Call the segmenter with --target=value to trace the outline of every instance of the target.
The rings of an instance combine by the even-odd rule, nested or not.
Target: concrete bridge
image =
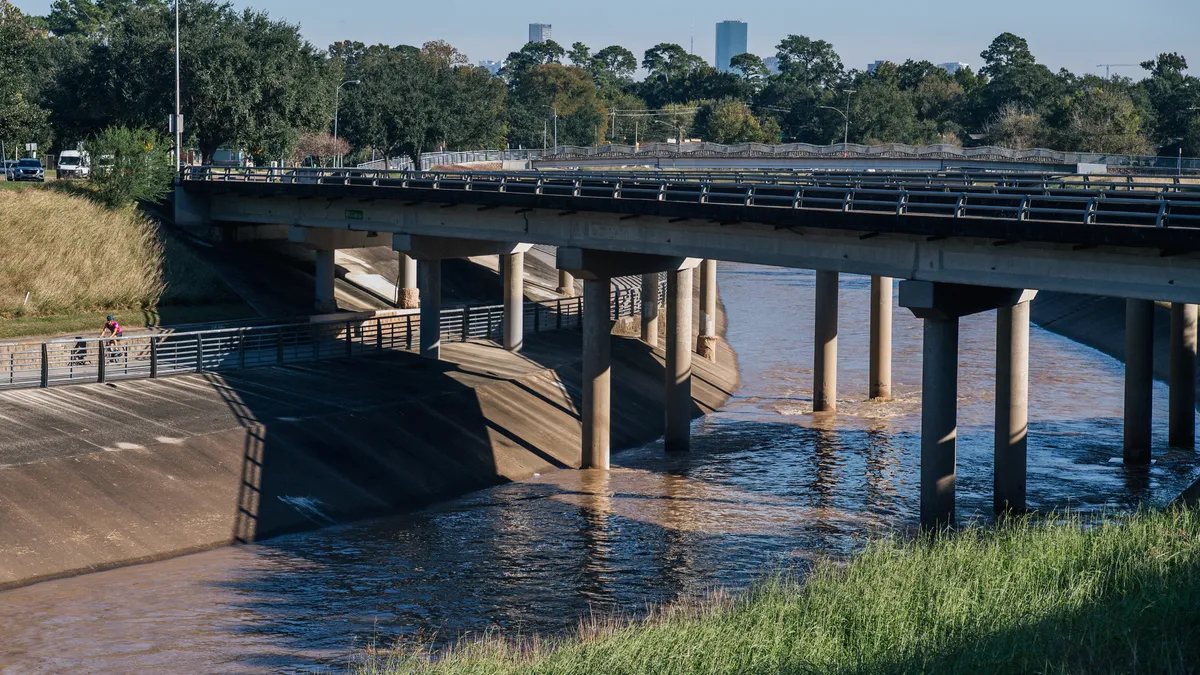
[[[231,170],[200,168],[185,174],[175,196],[179,226],[217,229],[230,240],[283,236],[317,250],[317,306],[331,302],[335,249],[380,245],[386,236],[404,257],[402,282],[433,320],[440,308],[440,260],[464,256],[501,255],[505,274],[505,348],[521,349],[522,255],[534,244],[558,246],[557,265],[565,277],[584,279],[584,391],[582,468],[608,468],[610,435],[609,282],[614,276],[644,275],[643,338],[657,342],[657,275],[666,273],[667,378],[666,449],[688,450],[692,344],[704,355],[713,355],[717,260],[817,270],[814,409],[819,415],[836,412],[839,273],[871,275],[871,397],[890,397],[892,279],[900,278],[900,304],[924,321],[921,483],[921,522],[930,528],[953,522],[956,466],[958,325],[963,316],[997,309],[995,504],[997,512],[1025,508],[1029,303],[1039,289],[1127,298],[1125,463],[1138,466],[1150,463],[1153,317],[1154,301],[1172,302],[1171,443],[1186,448],[1195,444],[1196,307],[1200,294],[1200,201],[1188,191],[1121,185],[1007,186],[992,182],[947,186],[897,177],[885,185],[823,184],[819,181],[718,180],[617,175],[504,173],[440,174],[359,171]],[[700,335],[691,336],[692,287],[698,269],[701,299]],[[421,353],[438,358],[438,335],[421,337]]]

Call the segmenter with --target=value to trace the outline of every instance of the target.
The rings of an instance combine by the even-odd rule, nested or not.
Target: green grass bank
[[[133,207],[112,209],[90,200],[85,186],[5,183],[0,191],[0,320],[0,339],[65,333],[98,332],[107,313],[115,313],[127,327],[154,326],[169,316],[172,323],[237,318],[254,315],[239,297],[181,241]]]
[[[970,529],[931,540],[889,539],[875,542],[848,563],[820,562],[802,584],[783,574],[738,597],[716,596],[697,603],[682,603],[636,621],[596,621],[582,627],[578,637],[559,641],[502,639],[465,641],[453,650],[435,655],[368,651],[356,674],[657,673],[1195,673],[1200,655],[1200,510],[1172,509],[1101,521],[1070,518],[1049,522],[1023,518],[995,528]]]

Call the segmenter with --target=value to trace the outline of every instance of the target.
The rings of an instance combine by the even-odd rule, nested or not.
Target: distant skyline
[[[694,36],[696,53],[712,64],[715,54],[715,25],[722,20],[740,20],[749,23],[749,51],[764,57],[773,55],[779,40],[791,32],[832,42],[847,67],[862,70],[876,60],[924,59],[937,63],[960,61],[979,69],[979,55],[996,35],[1007,30],[1028,39],[1036,58],[1054,70],[1065,67],[1075,72],[1103,73],[1100,63],[1137,63],[1163,52],[1176,51],[1193,60],[1193,70],[1200,73],[1200,42],[1194,28],[1200,24],[1200,3],[1193,0],[1100,0],[1080,1],[1010,0],[1004,3],[976,3],[948,0],[897,3],[891,0],[859,0],[851,5],[789,0],[765,0],[730,11],[728,0],[690,0],[685,20],[674,5],[630,0],[612,0],[599,6],[548,0],[447,0],[437,3],[397,2],[393,0],[233,0],[236,7],[251,7],[300,25],[305,38],[322,49],[339,40],[414,45],[444,38],[473,61],[502,59],[525,44],[530,23],[553,24],[555,40],[566,47],[579,40],[596,50],[615,43],[631,49],[639,58],[645,50],[663,41],[689,47]],[[12,0],[17,7],[29,14],[46,14],[52,0]],[[1145,72],[1136,68],[1114,68],[1114,73],[1139,78]]]

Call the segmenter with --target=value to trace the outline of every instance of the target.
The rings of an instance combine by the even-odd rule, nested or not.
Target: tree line
[[[950,73],[927,61],[879,64],[872,72],[847,69],[831,43],[789,34],[777,45],[778,73],[771,73],[758,55],[735,56],[730,73],[721,72],[677,44],[663,43],[645,51],[641,58],[618,44],[595,50],[584,44],[531,43],[510,54],[498,76],[474,66],[454,46],[437,40],[418,47],[339,42],[322,51],[303,39],[298,26],[215,0],[183,0],[181,13],[183,104],[187,144],[209,158],[222,145],[246,149],[259,161],[291,161],[299,154],[350,151],[352,161],[403,154],[415,157],[435,149],[538,148],[554,143],[585,146],[695,138],[719,143],[838,142],[931,144],[983,143],[1015,148],[1050,147],[1057,150],[1141,154],[1178,151],[1200,157],[1200,80],[1188,74],[1185,57],[1171,52],[1147,59],[1141,79],[1055,71],[1037,61],[1024,38],[1002,33],[981,53],[982,67]],[[44,147],[70,147],[113,126],[164,129],[174,106],[174,15],[169,0],[55,0],[47,16],[24,16],[7,0],[0,2],[0,139],[7,144],[37,142]],[[339,143],[330,142],[337,98]]]

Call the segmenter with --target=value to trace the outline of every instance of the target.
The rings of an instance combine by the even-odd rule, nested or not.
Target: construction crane
[[[1106,70],[1106,75],[1105,79],[1111,79],[1111,68],[1116,67],[1140,67],[1140,64],[1099,64],[1095,67],[1104,67]]]

